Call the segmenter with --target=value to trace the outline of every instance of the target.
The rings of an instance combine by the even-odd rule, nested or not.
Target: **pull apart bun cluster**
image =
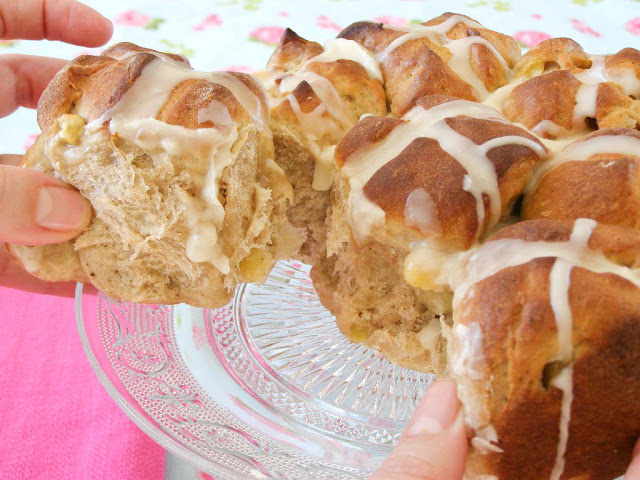
[[[221,306],[229,301],[234,287],[241,281],[263,281],[277,260],[297,251],[296,235],[286,218],[286,211],[294,193],[281,168],[275,163],[267,100],[262,85],[251,76],[238,73],[207,73],[194,71],[185,59],[128,44],[118,44],[98,56],[80,56],[59,72],[43,94],[38,106],[38,120],[42,133],[24,158],[24,165],[57,176],[77,188],[91,203],[95,212],[89,228],[73,241],[53,246],[11,246],[11,250],[32,274],[49,281],[71,280],[89,282],[110,295],[132,301],[154,303],[188,303],[198,306]]]
[[[218,307],[226,303],[238,282],[263,281],[277,260],[296,258],[312,264],[312,279],[322,303],[335,315],[338,327],[352,341],[366,343],[391,360],[414,369],[452,376],[458,381],[471,447],[465,479],[610,480],[623,473],[640,429],[640,53],[630,47],[610,55],[590,55],[569,38],[548,39],[524,54],[512,38],[485,28],[467,16],[448,13],[424,23],[401,27],[358,21],[321,46],[287,30],[267,66],[254,77],[236,73],[194,72],[185,59],[126,44],[115,45],[98,57],[81,56],[60,72],[44,93],[37,112],[42,134],[25,157],[24,165],[54,175],[76,187],[94,206],[91,226],[73,241],[53,246],[10,246],[10,250],[29,272],[48,281],[88,281],[110,295],[134,301]]]

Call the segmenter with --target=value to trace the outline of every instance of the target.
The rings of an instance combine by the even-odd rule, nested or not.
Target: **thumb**
[[[58,180],[39,171],[14,166],[0,165],[0,242],[33,245],[63,242],[76,236],[89,224],[92,214],[91,204],[73,188]]]
[[[429,388],[392,453],[383,463],[378,471],[371,476],[369,480],[461,480],[464,472],[468,445],[459,401],[457,397],[456,385],[452,380],[443,379],[435,381]]]

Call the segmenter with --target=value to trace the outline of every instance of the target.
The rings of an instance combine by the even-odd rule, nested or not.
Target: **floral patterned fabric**
[[[549,0],[526,1],[506,0],[451,0],[444,2],[429,0],[319,0],[303,3],[291,0],[95,0],[85,2],[111,18],[115,25],[113,42],[128,41],[156,49],[186,55],[196,69],[250,72],[264,67],[285,28],[290,27],[303,37],[321,42],[333,37],[344,27],[357,20],[372,20],[400,26],[434,17],[446,10],[467,14],[488,27],[512,35],[525,49],[553,36],[574,37],[589,53],[609,53],[628,46],[640,47],[640,0]],[[0,410],[4,415],[2,444],[0,448],[0,478],[15,479],[37,478],[58,479],[99,478],[101,479],[162,479],[163,452],[132,425],[109,398],[91,371],[83,353],[74,325],[72,300],[42,297],[0,288],[0,325],[4,334],[0,338],[0,360],[3,364],[0,386],[6,394],[0,398]],[[39,131],[33,111],[22,109],[10,117],[0,120],[0,153],[22,153],[34,141]],[[86,49],[54,42],[0,41],[0,53],[21,53],[72,58],[79,55],[99,53],[101,49]]]
[[[490,28],[512,35],[524,48],[531,47],[545,39],[556,36],[566,36],[576,39],[589,53],[610,53],[627,46],[640,46],[640,0],[543,0],[532,2],[513,0],[451,0],[445,3],[426,0],[402,0],[395,2],[384,0],[330,0],[306,2],[303,7],[299,2],[266,0],[136,0],[94,0],[85,2],[111,19],[115,25],[113,42],[128,41],[156,49],[186,55],[197,70],[230,70],[250,72],[263,68],[285,28],[290,27],[303,37],[320,42],[333,37],[344,27],[357,20],[371,20],[399,26],[432,18],[447,10],[467,14]],[[21,153],[32,143],[38,131],[34,113],[22,110],[9,119],[0,120],[0,152]],[[99,53],[101,49],[87,49],[53,42],[11,41],[0,43],[0,53],[22,53],[72,58],[81,54]]]

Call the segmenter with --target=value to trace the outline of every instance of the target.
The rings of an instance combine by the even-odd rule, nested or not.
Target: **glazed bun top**
[[[511,206],[529,179],[534,166],[547,156],[547,149],[532,134],[512,124],[493,108],[473,102],[442,96],[432,95],[419,99],[416,106],[401,118],[371,116],[364,118],[346,136],[336,149],[335,160],[349,186],[347,216],[356,240],[364,240],[369,234],[413,240],[427,239],[449,251],[467,249],[510,212]],[[404,227],[408,227],[406,234],[397,235]]]
[[[492,92],[510,82],[511,72],[521,54],[517,43],[510,37],[485,28],[477,22],[464,15],[446,13],[427,22],[406,27],[397,27],[369,22],[359,22],[351,25],[340,33],[339,38],[355,40],[376,55],[385,80],[385,89],[391,113],[396,116],[402,116],[414,106],[417,99],[423,96],[433,94],[447,95],[467,100],[482,101]]]
[[[477,475],[490,473],[502,479],[517,478],[614,478],[626,469],[639,427],[640,404],[636,395],[640,388],[640,324],[640,232],[628,228],[599,224],[589,218],[575,221],[527,220],[503,229],[495,237],[466,256],[453,282],[455,286],[454,305],[456,317],[448,352],[452,372],[458,382],[468,424],[476,431],[471,443],[475,447],[466,470]],[[618,393],[613,396],[602,394],[612,389]]]
[[[624,225],[630,211],[633,225],[637,225],[637,186],[630,180],[625,188],[635,193],[619,196],[630,199],[624,208],[594,208],[610,201],[595,202],[591,194],[580,201],[569,193],[576,190],[576,184],[546,188],[542,202],[527,201],[548,172],[593,149],[613,155],[634,155],[636,131],[640,121],[640,52],[629,47],[611,55],[589,55],[572,39],[560,38],[546,40],[522,55],[514,39],[485,28],[465,15],[447,13],[424,23],[401,28],[370,22],[356,22],[341,32],[339,38],[354,40],[369,50],[380,66],[389,110],[386,116],[363,117],[336,148],[334,160],[345,183],[349,185],[347,211],[354,241],[361,242],[369,236],[406,249],[418,241],[427,246],[426,253],[465,250],[488,235],[500,221],[515,221],[521,214],[518,199],[525,190],[525,218],[593,218],[605,222],[617,210],[624,211],[614,223]],[[556,197],[563,197],[571,208],[549,209]],[[618,184],[622,184],[623,168],[620,164]],[[595,174],[591,171],[581,174],[585,179]],[[588,208],[578,209],[579,204],[589,203]],[[613,182],[610,195],[616,196]]]
[[[264,89],[260,83],[248,74],[227,72],[207,73],[194,71],[186,59],[176,55],[166,54],[129,43],[121,43],[111,47],[98,56],[82,56],[73,60],[57,75],[41,97],[38,110],[39,125],[46,134],[60,115],[71,113],[79,115],[87,122],[98,121],[102,123],[110,122],[110,130],[116,130],[113,119],[132,121],[151,118],[170,125],[182,126],[188,129],[204,128],[223,125],[231,121],[242,124],[252,122],[266,131],[268,127],[268,105]],[[219,106],[220,116],[213,106]]]
[[[286,205],[292,200],[292,189],[281,168],[274,162],[274,147],[270,128],[268,97],[261,83],[248,74],[227,72],[199,72],[192,69],[187,59],[122,42],[108,49],[100,56],[82,56],[72,61],[56,75],[43,94],[38,105],[38,121],[43,132],[24,158],[24,165],[54,175],[78,189],[91,203],[95,214],[89,227],[73,240],[54,247],[12,246],[12,251],[30,272],[52,281],[87,279],[103,292],[132,301],[154,303],[183,303],[214,307],[226,304],[233,289],[241,281],[264,279],[275,262],[295,249],[295,236],[285,218]]]
[[[514,87],[504,105],[504,114],[513,121],[521,123],[539,135],[551,139],[562,139],[577,134],[586,134],[596,129],[620,127],[637,128],[640,122],[640,51],[632,48],[626,48],[613,55],[589,55],[573,40],[566,38],[554,38],[542,42],[524,54],[514,69],[516,76],[513,82]]]
[[[324,46],[304,39],[288,28],[268,63],[267,69],[256,74],[266,86],[270,98],[272,121],[272,128],[276,130],[284,126],[304,142],[316,159],[313,188],[320,191],[329,190],[331,183],[331,164],[335,146],[363,114],[384,115],[387,111],[380,69],[373,55],[357,43],[346,39],[333,39],[326,42]]]
[[[194,261],[211,260],[222,273],[229,273],[228,259],[215,244],[224,220],[224,207],[218,195],[218,190],[224,169],[232,163],[235,156],[234,146],[244,128],[251,126],[263,132],[262,148],[271,152],[268,103],[264,87],[248,74],[223,72],[213,73],[195,71],[184,58],[124,43],[109,48],[100,56],[80,56],[59,72],[45,91],[39,103],[38,120],[44,135],[60,137],[59,148],[79,144],[83,135],[92,134],[97,138],[104,133],[152,156],[169,155],[177,176],[187,171],[197,200],[189,201],[186,210],[190,232],[187,244],[187,256]],[[83,160],[79,157],[76,162],[68,161],[54,165],[63,178],[69,178],[76,163]],[[84,143],[92,141],[86,137]]]

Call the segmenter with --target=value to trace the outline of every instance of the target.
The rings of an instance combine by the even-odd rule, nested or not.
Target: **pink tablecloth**
[[[164,451],[133,424],[109,397],[93,372],[85,356],[76,328],[73,299],[42,296],[0,288],[0,480],[46,479],[155,480],[164,477]]]

